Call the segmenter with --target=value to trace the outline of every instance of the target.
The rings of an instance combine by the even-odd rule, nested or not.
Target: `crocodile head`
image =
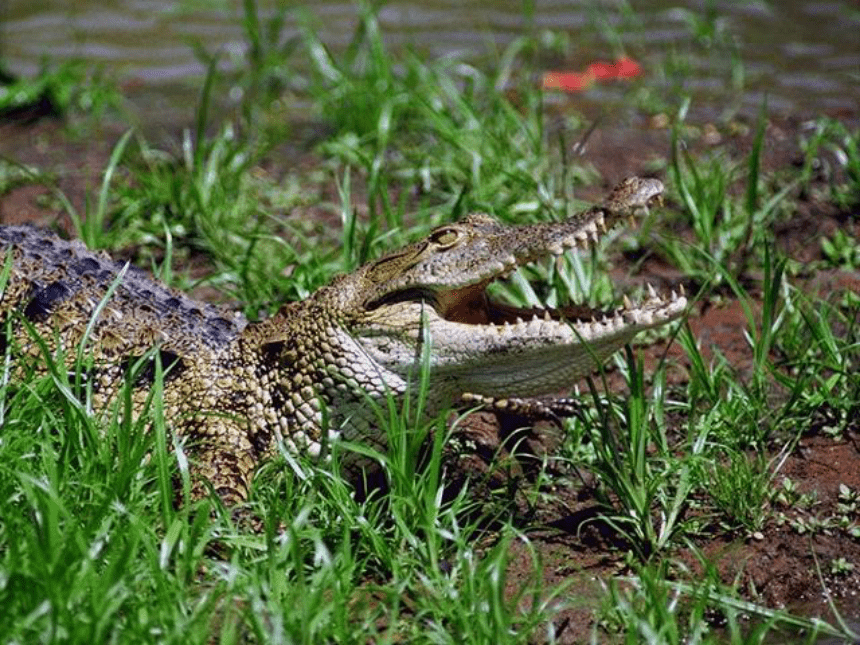
[[[649,287],[647,300],[634,306],[625,298],[623,307],[609,315],[582,305],[558,309],[525,309],[494,301],[486,290],[492,281],[509,276],[518,267],[575,248],[587,248],[616,223],[634,216],[660,198],[664,186],[655,179],[630,178],[621,183],[600,206],[595,206],[563,222],[506,227],[484,214],[471,215],[459,222],[436,228],[428,237],[366,265],[334,286],[353,301],[343,308],[357,313],[346,324],[348,334],[358,347],[377,383],[384,383],[388,392],[399,392],[416,377],[425,343],[429,343],[430,401],[443,403],[466,393],[489,397],[524,397],[557,392],[594,368],[644,329],[659,326],[679,316],[687,305],[683,295],[660,298]]]

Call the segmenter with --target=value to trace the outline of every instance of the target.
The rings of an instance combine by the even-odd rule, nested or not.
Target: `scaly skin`
[[[384,404],[386,395],[401,398],[417,381],[424,342],[429,344],[429,413],[464,399],[523,397],[556,393],[587,373],[640,332],[678,318],[687,304],[683,296],[662,299],[652,292],[645,302],[594,321],[591,309],[531,310],[493,302],[486,294],[486,285],[527,263],[595,242],[601,232],[657,200],[663,189],[658,180],[631,178],[619,185],[604,202],[563,222],[507,227],[480,213],[438,228],[427,237],[336,279],[304,301],[285,304],[275,316],[256,324],[196,302],[149,279],[143,272],[124,267],[80,245],[31,227],[0,227],[0,258],[12,254],[11,274],[0,298],[0,348],[13,347],[21,374],[40,369],[42,350],[21,318],[28,320],[52,353],[62,348],[71,367],[90,321],[97,315],[85,347],[93,359],[89,371],[96,410],[112,405],[125,375],[132,371],[135,404],[142,407],[153,381],[152,358],[157,354],[165,370],[163,401],[166,420],[193,452],[194,496],[204,495],[207,480],[228,505],[246,499],[254,468],[283,444],[288,450],[320,455],[339,437],[385,449],[385,432],[379,432],[371,400]],[[359,458],[344,457],[348,469],[363,465]]]

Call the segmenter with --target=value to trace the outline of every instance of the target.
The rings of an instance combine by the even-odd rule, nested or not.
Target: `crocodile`
[[[191,455],[192,495],[198,499],[212,490],[230,507],[246,499],[256,466],[283,449],[324,459],[334,442],[343,439],[385,451],[387,440],[376,413],[389,396],[401,401],[421,377],[422,365],[427,365],[427,412],[431,414],[461,401],[505,403],[558,393],[589,373],[641,331],[668,323],[682,314],[687,303],[682,291],[661,298],[650,287],[643,302],[633,305],[625,295],[622,307],[604,314],[585,306],[520,308],[491,299],[486,287],[522,266],[578,248],[588,248],[616,223],[631,219],[659,199],[664,186],[657,179],[631,178],[622,182],[600,203],[561,222],[506,226],[485,214],[471,214],[458,222],[440,226],[424,238],[336,278],[304,300],[285,304],[271,317],[255,322],[192,299],[153,280],[146,272],[87,249],[80,241],[65,241],[53,233],[25,225],[0,227],[0,324],[0,350],[15,360],[17,378],[45,373],[46,355],[80,371],[80,355],[87,355],[85,377],[95,413],[123,403],[117,392],[129,382],[135,409],[142,409],[158,376],[165,420]],[[340,461],[345,469],[365,466],[360,451],[345,451]]]

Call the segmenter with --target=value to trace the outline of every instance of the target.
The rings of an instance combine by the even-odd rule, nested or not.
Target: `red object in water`
[[[585,72],[571,72],[549,71],[544,73],[541,86],[545,89],[557,89],[569,92],[577,92],[586,90],[596,81],[607,81],[615,79],[626,79],[641,75],[641,66],[635,61],[627,57],[623,57],[614,62],[597,61],[588,65]]]
[[[631,78],[640,75],[642,71],[640,65],[634,60],[627,57],[622,57],[616,62],[617,72],[617,78]]]
[[[602,61],[597,61],[587,66],[587,73],[591,73],[597,80],[609,80],[616,77],[617,73],[616,64]]]
[[[579,72],[544,72],[542,84],[544,89],[558,89],[569,92],[574,92],[583,91],[593,84],[594,78],[591,74]]]

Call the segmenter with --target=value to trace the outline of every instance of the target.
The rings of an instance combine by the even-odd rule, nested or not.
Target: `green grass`
[[[827,199],[846,210],[856,206],[860,201],[860,147],[858,131],[834,119],[820,118],[809,136],[802,142],[805,152],[805,157],[802,178],[807,185],[816,173],[822,175],[826,181],[827,191]]]
[[[380,462],[391,491],[359,502],[337,474],[298,455],[284,454],[260,469],[247,510],[262,520],[263,532],[250,532],[215,500],[188,503],[188,458],[160,409],[158,369],[152,399],[141,416],[132,417],[127,386],[110,409],[93,414],[86,382],[86,346],[69,362],[42,345],[47,376],[16,372],[12,346],[0,358],[0,632],[7,642],[286,642],[521,643],[555,639],[555,619],[578,601],[573,582],[548,587],[540,550],[508,499],[478,500],[467,483],[446,501],[442,446],[451,431],[445,414],[424,418],[422,387],[401,406],[390,402],[376,411],[392,447],[384,456],[353,445]],[[299,39],[281,44],[282,12],[264,22],[252,0],[243,3],[249,67],[236,73],[246,98],[235,120],[216,120],[211,102],[219,80],[212,56],[195,123],[172,148],[160,149],[131,129],[116,144],[100,185],[81,213],[61,197],[80,235],[92,248],[128,249],[161,279],[182,288],[213,286],[253,318],[310,293],[335,275],[471,210],[486,210],[509,222],[560,219],[580,207],[574,191],[595,172],[572,162],[565,151],[584,126],[575,114],[550,134],[542,92],[533,81],[550,40],[530,32],[491,57],[485,69],[473,63],[386,50],[374,7],[361,5],[354,40],[344,53],[326,50],[307,17]],[[627,385],[613,392],[604,373],[583,397],[584,415],[565,423],[565,443],[552,459],[594,474],[601,521],[625,540],[618,557],[633,575],[608,582],[595,638],[627,642],[756,642],[777,628],[850,637],[850,630],[789,616],[742,600],[704,562],[702,578],[678,566],[675,555],[711,530],[751,535],[791,507],[798,530],[820,530],[779,472],[782,457],[806,431],[844,436],[860,416],[859,298],[849,293],[815,300],[799,290],[796,268],[773,248],[772,226],[793,214],[794,188],[810,187],[819,156],[842,164],[829,175],[827,199],[841,206],[857,203],[857,132],[824,120],[807,142],[805,167],[776,189],[760,169],[765,113],[747,159],[687,155],[680,118],[668,167],[671,209],[648,221],[644,234],[615,233],[639,253],[660,255],[696,288],[693,300],[736,301],[744,313],[751,363],[742,370],[701,345],[686,322],[665,330],[684,350],[688,373],[683,385],[670,385],[668,359],[647,370],[635,346],[614,360]],[[614,303],[609,256],[599,249],[519,273],[497,289],[519,304]],[[275,125],[281,95],[302,86],[328,131],[307,155],[319,162],[312,171],[290,167],[276,178],[260,168],[284,163],[274,152],[289,128]],[[689,22],[704,47],[736,51],[717,14]],[[856,540],[856,493],[847,488],[826,528]],[[830,266],[857,267],[850,238],[833,236],[822,250]],[[529,503],[552,497],[572,480],[548,469],[538,475]],[[51,177],[13,165],[2,166],[2,190]],[[663,97],[681,118],[688,105],[681,67],[675,67],[678,96]],[[513,544],[526,561],[522,580],[509,579]],[[302,83],[296,82],[297,56],[313,63]],[[341,221],[340,231],[320,223],[322,216]],[[741,614],[760,618],[750,629],[743,626]],[[430,441],[430,458],[419,461],[420,447]],[[725,617],[723,631],[714,631],[714,614]],[[205,278],[188,266],[206,261]],[[624,41],[606,26],[604,40]]]
[[[677,543],[687,528],[680,515],[693,488],[690,469],[692,454],[683,460],[671,455],[664,416],[665,374],[661,370],[654,375],[655,393],[653,397],[646,395],[643,364],[636,359],[628,347],[626,368],[629,385],[625,404],[610,402],[603,404],[594,385],[590,384],[592,397],[600,413],[590,424],[595,456],[589,465],[603,487],[597,491],[605,510],[602,518],[625,537],[638,558],[646,560]],[[649,455],[649,447],[656,447]]]
[[[630,644],[639,643],[684,644],[728,643],[733,645],[768,642],[774,639],[784,642],[813,644],[823,637],[850,638],[850,630],[846,625],[836,628],[816,618],[808,619],[793,616],[738,599],[736,590],[721,583],[715,569],[706,562],[702,562],[704,573],[694,577],[692,583],[671,582],[673,575],[664,564],[636,566],[635,577],[610,581],[605,605],[602,609],[600,625],[607,632],[617,634],[617,642]]]
[[[0,114],[13,115],[17,113],[31,114],[38,110],[45,110],[48,115],[59,117],[73,116],[79,118],[86,115],[85,124],[94,125],[108,113],[122,109],[121,93],[114,80],[106,77],[103,71],[91,69],[84,61],[72,59],[59,64],[44,62],[39,72],[34,77],[16,77],[6,73],[0,59]]]

